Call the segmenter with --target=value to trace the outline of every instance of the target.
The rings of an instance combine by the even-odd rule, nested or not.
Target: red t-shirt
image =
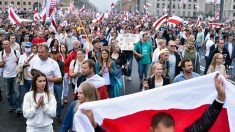
[[[33,44],[38,45],[43,44],[41,43],[46,42],[46,39],[44,38],[39,38],[37,37],[33,39],[32,42]]]

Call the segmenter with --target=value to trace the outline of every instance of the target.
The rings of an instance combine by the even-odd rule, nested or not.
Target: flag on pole
[[[151,4],[149,3],[145,3],[144,6],[145,11],[146,10],[150,7],[151,7]]]
[[[223,24],[219,23],[208,23],[209,26],[213,28],[218,27],[219,28],[223,27]]]
[[[74,122],[76,131],[83,132],[81,128],[82,128],[86,131],[94,132],[94,129],[90,123],[88,118],[84,115],[78,112],[82,109],[87,110],[91,110],[93,113],[95,121],[103,128],[108,132],[135,132],[139,131],[144,132],[148,132],[153,115],[158,113],[163,112],[170,114],[173,118],[175,122],[174,126],[175,132],[183,132],[185,128],[193,124],[207,109],[217,97],[217,92],[214,83],[214,77],[216,73],[206,75],[180,82],[141,92],[111,99],[84,103],[79,106],[79,110],[75,113],[74,118]],[[209,131],[213,132],[235,132],[235,103],[234,99],[235,95],[235,86],[229,82],[222,76],[220,76],[223,81],[225,87],[226,97],[225,103],[218,117]],[[81,119],[87,120],[82,122],[81,123]]]
[[[34,20],[39,21],[40,21],[40,17],[38,11],[38,9],[36,7],[34,11],[34,17],[33,15]]]
[[[218,20],[220,15],[220,10],[218,8],[215,13],[215,15],[214,20]]]
[[[176,25],[179,25],[183,23],[183,19],[177,16],[173,16],[168,18],[168,23]]]
[[[217,3],[217,0],[213,0],[213,3],[215,7]]]
[[[12,7],[11,5],[8,9],[8,17],[11,23],[14,24],[20,25],[22,21],[19,17],[15,12],[13,8]]]
[[[111,9],[114,9],[115,7],[115,3],[112,3],[111,5]]]
[[[84,13],[85,11],[85,5],[84,3],[82,7],[79,11],[80,13]]]
[[[196,28],[201,25],[202,18],[201,14],[199,17],[198,15],[198,19],[196,23],[195,22],[195,26]]]
[[[156,30],[157,31],[163,23],[167,21],[168,15],[166,14],[164,15],[155,22],[153,24],[152,29]]]

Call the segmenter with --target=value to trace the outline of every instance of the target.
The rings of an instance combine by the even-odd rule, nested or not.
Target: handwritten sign
[[[130,50],[132,51],[134,47],[134,44],[138,42],[140,39],[139,40],[139,35],[137,34],[119,34],[117,38],[118,43],[121,50]]]

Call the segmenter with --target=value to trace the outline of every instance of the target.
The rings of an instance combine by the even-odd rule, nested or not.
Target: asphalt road
[[[22,115],[18,115],[14,112],[8,112],[8,104],[6,96],[6,92],[3,87],[3,96],[4,94],[3,100],[4,101],[0,102],[0,132],[25,132],[26,130],[26,120]],[[137,66],[135,61],[133,65],[132,77],[132,81],[125,81],[126,86],[125,90],[125,94],[129,94],[134,93],[139,91],[139,81],[137,71]],[[55,132],[59,132],[60,126],[61,126],[61,122],[59,122],[55,119],[53,124],[54,130]],[[68,104],[64,106],[62,110],[62,116],[61,118],[63,119],[69,104]],[[4,83],[1,77],[0,78],[0,85],[2,86]],[[72,90],[70,87],[70,95],[72,95]],[[124,89],[122,89],[121,93],[124,94]],[[71,99],[68,101],[71,102]]]
[[[26,122],[25,118],[21,115],[18,115],[14,112],[8,112],[7,107],[8,109],[8,104],[5,94],[6,96],[6,91],[2,92],[4,93],[3,101],[1,102],[0,103],[0,132],[25,132],[26,130]],[[125,91],[125,93],[123,88],[122,90],[122,94],[129,94],[134,93],[139,91],[139,82],[137,70],[138,68],[136,63],[134,60],[132,75],[132,81],[125,81],[126,86]],[[56,120],[54,120],[53,126],[55,132],[58,132],[61,125],[61,122],[59,122]],[[63,109],[62,112],[62,120],[63,118],[69,105],[68,103]],[[202,67],[201,67],[203,70],[203,66],[205,65],[204,59],[202,59],[201,63]],[[0,78],[0,85],[3,85],[4,83],[2,80],[2,78]],[[70,95],[72,95],[72,89],[70,89]],[[235,81],[235,78],[230,79],[234,81]],[[71,103],[71,100],[70,101]]]

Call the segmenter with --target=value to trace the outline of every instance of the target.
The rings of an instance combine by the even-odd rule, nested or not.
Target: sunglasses
[[[170,45],[170,47],[178,47],[175,45]]]

